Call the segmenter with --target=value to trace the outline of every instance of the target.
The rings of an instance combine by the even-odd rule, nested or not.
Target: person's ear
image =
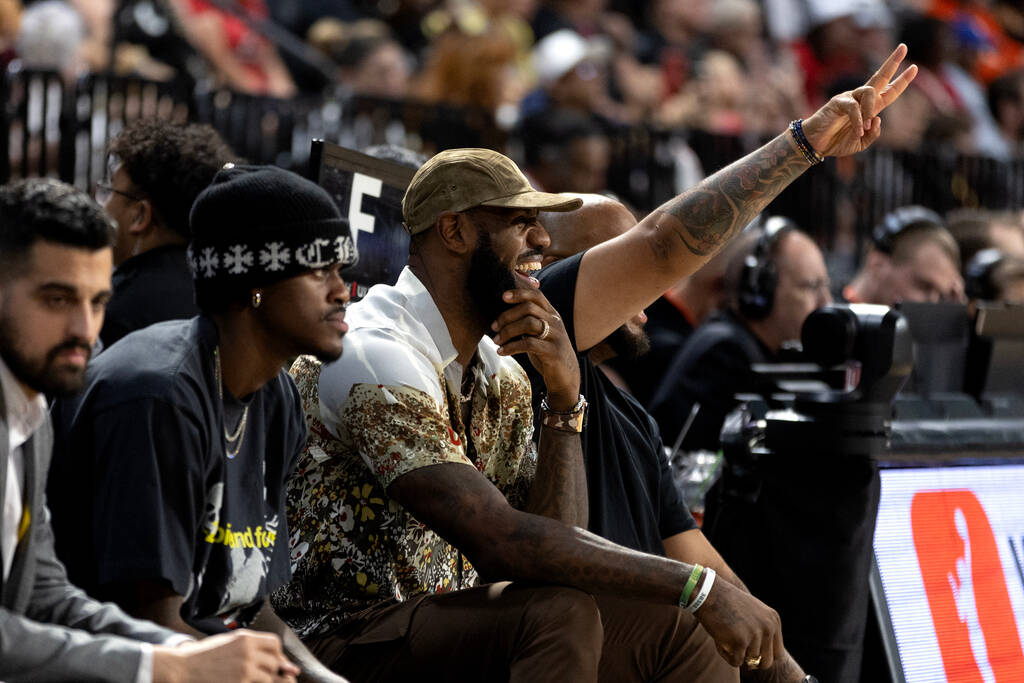
[[[128,232],[134,236],[138,236],[148,231],[153,223],[153,208],[149,199],[143,199],[136,202],[133,208],[133,212],[131,221],[128,226]]]
[[[476,229],[463,213],[447,212],[438,217],[434,227],[442,242],[448,250],[460,254],[470,253],[475,247],[476,241]]]

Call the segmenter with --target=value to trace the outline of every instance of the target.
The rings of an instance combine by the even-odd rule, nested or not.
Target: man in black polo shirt
[[[619,544],[684,562],[709,566],[734,585],[747,589],[697,527],[673,481],[656,422],[634,398],[614,385],[598,366],[615,357],[634,358],[645,353],[647,342],[643,327],[647,318],[640,312],[586,352],[578,353],[582,387],[586,387],[589,404],[588,424],[581,434],[589,498],[589,530]],[[545,267],[538,275],[542,291],[564,320],[570,339],[575,334],[574,311],[580,262],[586,250],[629,231],[637,222],[624,205],[597,195],[583,195],[584,205],[577,211],[563,214],[541,213],[541,219],[550,236],[550,245],[543,250]],[[744,680],[801,681],[805,674],[785,650],[770,670],[745,669]],[[543,395],[543,382],[526,357],[519,357],[533,384],[535,398]]]
[[[183,125],[156,119],[144,119],[130,125],[111,142],[109,150],[109,178],[97,184],[96,199],[118,224],[114,255],[113,291],[99,337],[107,348],[126,334],[157,322],[190,318],[197,315],[192,277],[186,258],[186,250],[189,240],[189,212],[196,198],[225,163],[236,160],[234,153],[211,127],[204,125]]]
[[[590,514],[588,529],[610,540],[641,551],[678,558],[665,547],[676,543],[679,535],[697,527],[672,480],[666,458],[660,457],[662,444],[657,425],[633,397],[616,387],[598,366],[614,358],[636,359],[646,351],[648,344],[644,328],[646,317],[640,312],[586,352],[579,354],[582,381],[595,396],[589,399],[588,427],[581,433],[585,458]],[[574,330],[575,281],[583,251],[629,230],[637,221],[622,204],[598,195],[578,195],[585,202],[579,210],[564,215],[544,212],[540,217],[551,238],[551,245],[544,249],[544,268],[538,276],[544,294],[559,312],[571,336]],[[544,390],[532,365],[524,357],[520,359],[532,381],[536,404]]]

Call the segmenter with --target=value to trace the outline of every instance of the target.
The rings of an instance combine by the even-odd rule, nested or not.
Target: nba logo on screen
[[[968,490],[933,490],[915,493],[911,505],[911,522],[915,548],[947,679],[952,683],[1019,683],[1024,681],[1024,657],[996,541],[988,516],[975,494]]]

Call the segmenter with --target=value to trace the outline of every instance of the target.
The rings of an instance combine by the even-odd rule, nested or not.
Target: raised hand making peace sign
[[[917,65],[911,65],[892,80],[908,52],[906,45],[900,44],[887,59],[866,84],[854,90],[841,93],[835,96],[813,115],[803,121],[803,130],[809,142],[820,155],[827,156],[842,156],[856,153],[867,148],[879,137],[881,130],[880,112],[900,97],[917,73]]]

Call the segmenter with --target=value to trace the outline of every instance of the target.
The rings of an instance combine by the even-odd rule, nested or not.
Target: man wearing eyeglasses
[[[207,126],[175,124],[155,119],[134,122],[112,141],[109,148],[109,178],[96,184],[95,198],[115,220],[118,226],[114,254],[113,291],[100,337],[106,348],[132,331],[166,320],[185,319],[197,316],[192,277],[185,255],[189,237],[189,213],[196,196],[209,185],[216,172],[227,162],[236,160],[234,154],[213,129]]]
[[[742,392],[757,393],[765,388],[751,371],[752,364],[775,361],[785,343],[799,340],[803,322],[812,311],[831,302],[830,283],[823,257],[817,245],[790,220],[777,217],[765,220],[765,226],[744,236],[726,271],[726,288],[731,294],[727,310],[697,330],[677,354],[652,401],[651,408],[667,443],[674,443],[695,405],[701,404],[682,443],[684,450],[718,450],[720,433],[725,417],[736,405],[735,394]]]

